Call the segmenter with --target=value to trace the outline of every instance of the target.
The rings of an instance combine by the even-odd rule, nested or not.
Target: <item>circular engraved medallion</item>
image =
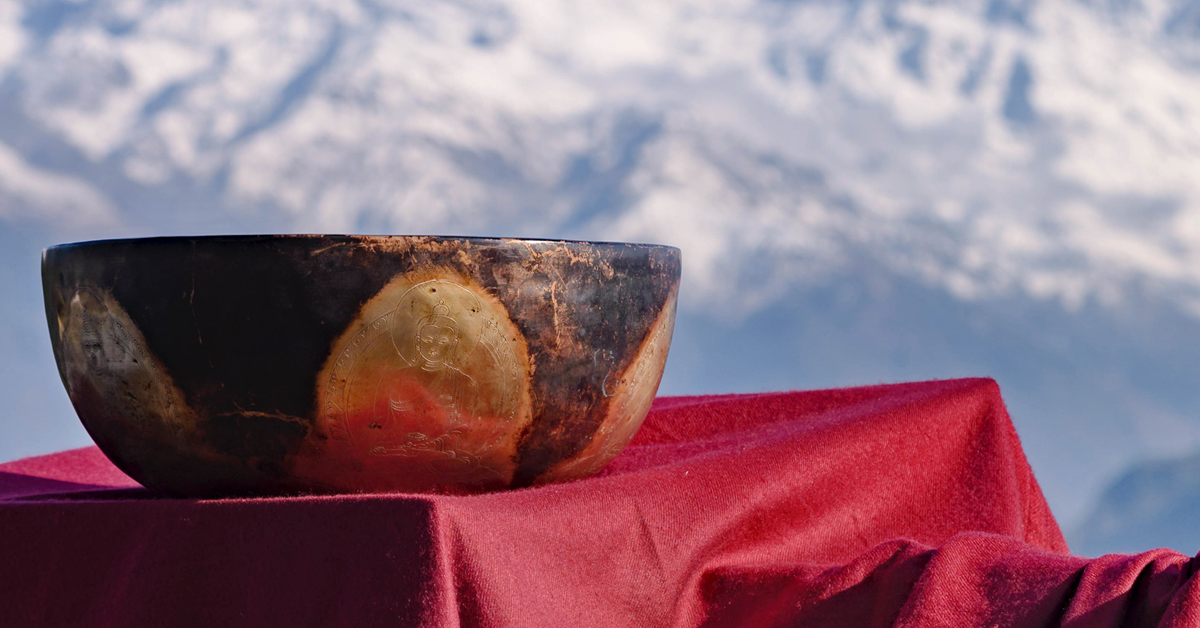
[[[59,319],[62,327],[65,374],[70,394],[85,425],[114,424],[128,427],[129,437],[176,441],[194,422],[181,394],[156,358],[148,351],[145,340],[126,312],[108,295],[97,289],[85,287],[76,290],[69,301],[65,319]],[[129,448],[130,442],[114,442],[113,446]]]
[[[319,379],[317,428],[307,441],[307,453],[333,454],[334,463],[320,463],[302,453],[296,472],[322,484],[364,486],[379,490],[435,490],[440,486],[457,485],[498,486],[511,482],[517,437],[531,418],[528,385],[528,360],[522,339],[502,306],[482,289],[461,278],[445,276],[416,281],[406,275],[392,281],[362,308],[357,322],[341,336]]]

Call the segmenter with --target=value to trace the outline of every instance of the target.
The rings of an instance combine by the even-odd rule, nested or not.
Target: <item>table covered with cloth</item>
[[[1096,558],[1073,557],[1041,493],[993,380],[965,379],[809,392],[660,398],[632,444],[600,475],[583,481],[470,497],[381,494],[214,500],[159,499],[119,472],[93,447],[0,464],[0,626],[741,626],[1171,626],[1200,626],[1198,560],[1169,550]]]

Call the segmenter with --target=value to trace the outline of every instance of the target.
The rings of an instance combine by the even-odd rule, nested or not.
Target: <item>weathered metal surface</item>
[[[343,491],[399,491],[469,493],[583,477],[598,471],[626,445],[642,422],[658,387],[671,338],[680,273],[679,250],[645,245],[462,238],[342,236],[241,236],[108,241],[53,247],[43,254],[43,283],[52,343],[62,379],[85,428],[117,466],[145,485],[171,494],[195,496]]]

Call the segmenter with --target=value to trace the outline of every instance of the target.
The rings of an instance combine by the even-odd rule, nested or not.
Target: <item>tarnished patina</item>
[[[236,236],[105,241],[52,247],[43,254],[43,279],[48,320],[59,372],[85,428],[117,466],[148,487],[184,496],[363,491],[470,493],[585,477],[601,469],[630,441],[646,415],[659,384],[671,340],[680,272],[679,250],[649,245],[471,238],[353,236]]]

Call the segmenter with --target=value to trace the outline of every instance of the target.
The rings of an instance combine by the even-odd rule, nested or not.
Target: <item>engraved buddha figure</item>
[[[430,314],[419,320],[413,340],[417,362],[382,376],[376,392],[375,421],[367,427],[380,430],[380,436],[389,441],[396,441],[390,437],[396,430],[402,433],[406,442],[401,449],[436,447],[437,437],[466,429],[476,410],[477,389],[475,381],[451,363],[461,337],[460,328],[443,301],[439,301]]]
[[[86,394],[91,404],[98,407],[119,408],[119,414],[130,420],[139,430],[144,428],[148,416],[144,406],[151,392],[151,382],[146,381],[142,367],[131,353],[127,344],[121,341],[118,330],[123,331],[118,323],[108,318],[107,311],[98,309],[92,302],[81,308],[78,319],[79,343],[84,359],[83,385],[90,389]]]

